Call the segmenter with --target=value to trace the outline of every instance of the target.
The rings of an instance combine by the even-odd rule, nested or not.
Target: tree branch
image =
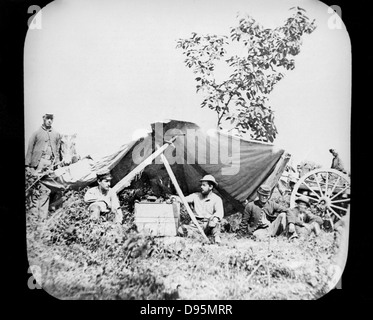
[[[197,92],[202,89],[207,94],[200,107],[205,107],[207,102],[209,108],[217,113],[217,126],[220,128],[224,116],[232,114],[229,107],[233,97],[237,98],[233,105],[241,112],[236,116],[232,116],[232,123],[237,130],[244,133],[249,130],[255,140],[273,141],[276,137],[277,133],[273,118],[262,118],[268,116],[268,111],[266,105],[269,95],[276,83],[285,76],[279,70],[291,70],[295,68],[294,59],[286,58],[288,54],[295,56],[299,54],[302,43],[301,39],[304,33],[312,33],[316,26],[308,21],[309,19],[302,10],[298,9],[295,13],[285,21],[284,25],[275,29],[265,29],[250,16],[246,16],[239,20],[238,26],[231,29],[230,40],[242,43],[247,49],[246,54],[232,56],[225,60],[228,66],[233,69],[231,75],[218,86],[214,74],[215,62],[225,56],[226,52],[224,45],[229,43],[224,40],[229,38],[225,36],[208,35],[202,36],[192,33],[192,39],[178,39],[177,48],[181,48],[186,56],[185,64],[201,77],[197,81]],[[224,102],[228,94],[228,100]]]
[[[220,126],[222,117],[223,117],[226,112],[225,111],[224,109],[222,113],[219,117],[219,112],[218,115],[218,121],[217,125]],[[230,93],[228,94],[230,95],[228,100],[225,104],[225,108],[228,109],[228,105],[230,102],[234,94]]]

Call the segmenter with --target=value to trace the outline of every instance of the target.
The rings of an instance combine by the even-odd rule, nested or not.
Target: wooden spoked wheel
[[[333,218],[334,222],[340,219],[348,213],[350,202],[350,177],[339,171],[332,169],[317,169],[309,172],[300,178],[294,186],[290,199],[290,207],[295,208],[296,204],[295,200],[302,195],[308,198],[311,206],[321,208],[323,212]]]

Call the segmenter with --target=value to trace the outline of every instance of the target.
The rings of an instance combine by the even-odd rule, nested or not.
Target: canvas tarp
[[[200,179],[207,174],[213,175],[219,184],[215,191],[223,198],[224,206],[226,215],[243,210],[243,204],[246,199],[254,200],[257,188],[263,183],[268,183],[272,188],[276,185],[290,157],[284,150],[275,148],[272,144],[248,140],[229,135],[219,131],[204,131],[194,123],[171,120],[167,122],[160,122],[152,124],[152,132],[145,137],[125,145],[113,154],[96,161],[86,159],[80,164],[71,165],[68,169],[61,168],[56,177],[44,179],[46,185],[53,188],[64,188],[68,186],[72,188],[80,188],[92,184],[95,180],[95,172],[102,168],[109,168],[113,177],[112,184],[113,188],[134,169],[167,141],[176,135],[176,140],[164,152],[183,192],[186,195],[199,190]],[[172,194],[175,190],[171,183],[166,170],[159,156],[152,163],[144,168],[140,175],[147,178],[156,194],[166,191]],[[125,186],[130,186],[131,180],[125,181]]]

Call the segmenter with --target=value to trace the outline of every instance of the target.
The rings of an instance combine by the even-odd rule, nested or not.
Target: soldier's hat
[[[200,180],[201,182],[204,181],[210,182],[214,184],[215,188],[218,184],[217,181],[215,179],[212,175],[206,175],[201,179]]]
[[[297,203],[301,202],[305,203],[308,207],[310,206],[309,201],[310,200],[306,197],[302,195],[298,197],[295,201]]]
[[[104,179],[111,180],[112,178],[111,173],[110,175],[110,170],[106,168],[102,169],[96,172],[97,179],[101,180]]]
[[[271,187],[265,184],[262,185],[258,188],[257,192],[262,195],[269,196],[271,193]]]

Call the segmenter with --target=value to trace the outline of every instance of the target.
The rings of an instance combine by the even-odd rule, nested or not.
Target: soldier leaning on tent
[[[285,207],[280,205],[269,199],[271,195],[271,188],[266,184],[260,186],[257,192],[259,198],[254,201],[249,202],[246,206],[244,211],[237,235],[238,238],[249,236],[249,237],[254,236],[260,238],[264,236],[274,236],[282,234],[286,229],[286,215],[289,210]]]
[[[206,235],[212,234],[214,237],[215,243],[221,243],[220,234],[220,226],[221,220],[224,216],[224,211],[222,199],[212,191],[218,184],[212,175],[206,175],[200,180],[201,184],[201,192],[193,193],[185,197],[186,201],[193,206],[193,211],[198,222]],[[194,234],[198,232],[196,225],[191,221],[189,225],[182,225],[178,231],[179,235],[184,236],[188,234]],[[173,196],[170,198],[180,201],[179,197]]]
[[[121,210],[120,205],[116,192],[112,189],[110,187],[112,177],[109,170],[103,170],[96,173],[97,177],[98,186],[88,189],[84,197],[84,201],[89,204],[89,211],[91,215],[92,219],[96,220],[102,215],[108,216],[111,213],[115,214],[115,223],[122,224],[123,215]]]

